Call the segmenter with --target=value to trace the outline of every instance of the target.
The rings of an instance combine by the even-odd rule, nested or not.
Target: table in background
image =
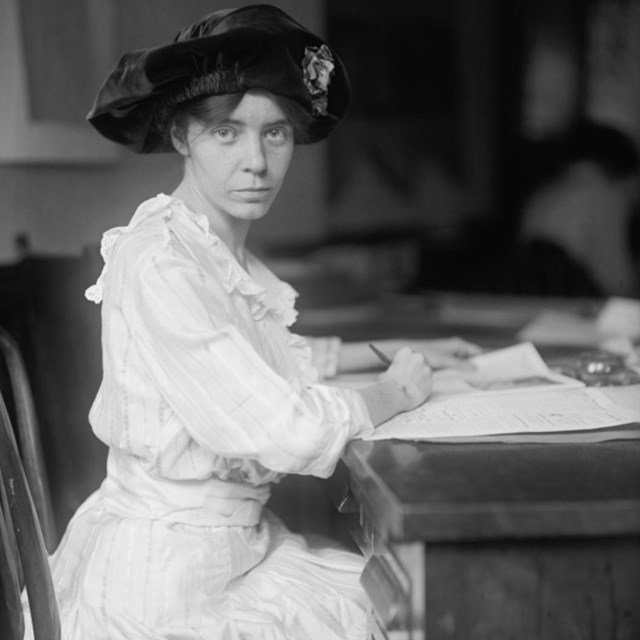
[[[543,311],[551,310],[574,315],[584,320],[594,318],[606,301],[598,299],[574,299],[435,292],[426,292],[422,294],[408,295],[396,294],[351,305],[306,306],[302,303],[298,319],[294,327],[297,334],[313,336],[335,334],[348,341],[387,338],[440,338],[455,335],[474,341],[486,348],[499,348],[517,341],[519,332]],[[555,344],[551,350],[555,353],[574,353],[584,346]],[[544,345],[537,345],[543,354],[548,348]]]

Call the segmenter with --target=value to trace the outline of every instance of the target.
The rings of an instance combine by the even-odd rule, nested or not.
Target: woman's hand
[[[423,403],[431,393],[432,385],[432,371],[422,355],[413,351],[407,347],[403,347],[395,355],[391,364],[387,370],[379,376],[378,383],[366,388],[359,390],[367,406],[373,424],[377,426],[399,413],[413,409]]]
[[[483,352],[482,348],[457,336],[445,339],[429,340],[384,339],[375,341],[375,345],[391,359],[404,347],[408,347],[413,351],[422,354],[432,369],[454,368],[463,369],[473,369],[472,365],[468,362],[469,358]],[[345,373],[370,370],[380,368],[380,360],[371,350],[368,342],[345,342],[341,345],[338,357],[338,373]]]
[[[453,337],[444,339],[424,340],[408,341],[408,345],[415,351],[423,354],[428,363],[433,369],[456,368],[468,369],[473,367],[467,359],[483,352],[482,348],[475,344],[458,337]]]
[[[407,347],[402,347],[395,355],[389,368],[377,378],[382,383],[390,383],[396,386],[406,396],[407,404],[405,410],[410,410],[422,404],[430,395],[432,388],[432,371],[424,356],[420,353],[413,351]]]

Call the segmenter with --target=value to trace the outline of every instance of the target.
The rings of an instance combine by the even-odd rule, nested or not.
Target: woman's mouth
[[[258,201],[263,199],[269,194],[270,190],[268,187],[250,187],[248,188],[238,189],[234,191],[242,198],[249,201]]]

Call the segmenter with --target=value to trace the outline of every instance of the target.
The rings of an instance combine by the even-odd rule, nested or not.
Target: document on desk
[[[509,347],[484,353],[469,359],[474,368],[471,372],[454,368],[435,372],[432,399],[473,392],[499,392],[533,391],[549,387],[554,388],[559,386],[570,387],[581,387],[585,385],[576,379],[553,371],[549,368],[532,343],[524,342]]]
[[[598,389],[585,387],[580,381],[551,372],[530,342],[474,357],[476,368],[472,374],[450,370],[435,373],[433,394],[425,404],[412,411],[399,414],[379,427],[368,439],[430,440],[444,442],[546,442],[597,441],[621,438],[640,437],[640,423],[640,411],[620,406]]]

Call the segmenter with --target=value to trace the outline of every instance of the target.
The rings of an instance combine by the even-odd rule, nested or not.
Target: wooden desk
[[[587,444],[504,444],[462,445],[380,441],[351,443],[332,481],[333,496],[368,562],[362,581],[374,604],[377,621],[376,637],[440,640],[638,640],[640,636],[640,441]],[[452,324],[421,319],[415,314],[400,314],[387,323],[387,334],[398,334],[403,322],[410,335],[451,335]],[[521,319],[501,326],[455,332],[489,346],[510,343],[526,314]],[[368,338],[386,323],[382,318],[376,327],[361,324],[359,338]]]
[[[512,638],[520,640],[565,640],[589,638],[611,640],[640,639],[640,441],[578,445],[458,445],[381,441],[352,443],[333,482],[342,510],[352,521],[353,534],[369,562],[362,578],[384,627],[405,638],[494,640]]]
[[[369,562],[362,579],[375,605],[383,627],[405,638],[496,640],[502,638],[549,640],[594,639],[613,640],[640,639],[640,441],[574,445],[457,445],[382,441],[352,443],[333,482],[342,512],[350,519],[354,536]]]

